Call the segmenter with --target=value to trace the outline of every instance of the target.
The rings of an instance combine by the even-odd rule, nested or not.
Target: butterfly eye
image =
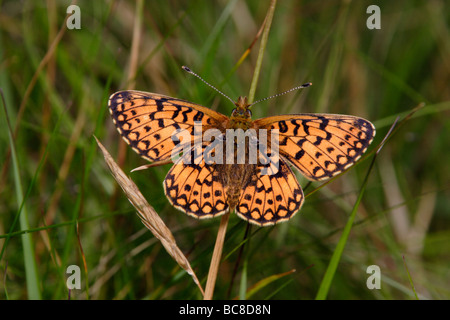
[[[252,114],[250,110],[248,108],[246,111],[246,115],[245,113],[246,117],[251,118]]]

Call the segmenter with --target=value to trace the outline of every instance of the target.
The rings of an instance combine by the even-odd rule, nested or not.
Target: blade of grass
[[[6,300],[9,300],[9,298],[6,282],[7,278],[8,262],[7,260],[5,263],[5,265],[3,279],[4,292],[5,294]]]
[[[240,283],[239,290],[239,296],[240,300],[245,300],[246,298],[247,286],[247,282],[248,276],[247,278],[248,264],[248,253],[247,255],[250,245],[250,241],[251,237],[249,237],[247,243],[242,245],[244,254],[243,257],[243,265],[241,273]]]
[[[251,286],[245,294],[245,299],[249,299],[260,290],[268,285],[273,282],[277,280],[293,273],[297,271],[293,268],[292,270],[282,273],[272,275],[265,278],[257,282],[255,285]]]
[[[248,99],[249,103],[252,103],[254,100],[256,90],[263,59],[265,50],[267,45],[268,37],[275,9],[277,1],[276,0],[272,0],[265,19],[264,22],[265,24],[264,31],[261,38],[261,44],[260,46],[256,64],[254,74],[253,76]]]
[[[233,287],[234,281],[240,264],[241,258],[242,258],[245,246],[243,245],[250,239],[248,236],[251,228],[251,224],[247,224],[243,239],[240,244],[236,247],[236,249],[232,249],[224,259],[226,260],[237,248],[239,250],[231,278],[230,285],[228,289],[227,295],[227,299],[231,298],[231,294]]]
[[[410,284],[415,296],[416,300],[419,300],[419,298],[415,289],[414,283],[413,282],[408,268],[406,262],[404,255],[402,257],[405,269],[406,269],[407,274]]]
[[[231,15],[232,11],[238,1],[234,0],[232,1],[228,1],[220,16],[212,29],[209,33],[208,37],[205,41],[201,50],[200,56],[204,62],[212,58],[214,56],[210,54],[215,43],[220,41],[223,34],[223,30],[228,22]]]
[[[254,46],[264,30],[266,24],[267,16],[266,14],[266,17],[261,26],[250,45],[249,46],[244,52],[233,67],[224,78],[220,84],[219,83],[219,87],[222,87],[235,72],[249,55],[251,52]]]
[[[333,35],[332,45],[325,71],[323,84],[321,89],[322,91],[315,112],[328,112],[332,94],[338,82],[336,78],[343,51],[343,44],[342,37],[347,19],[348,12],[350,7],[348,3],[343,3],[337,14],[338,18]]]
[[[375,162],[377,156],[386,141],[391,134],[399,119],[397,118],[378,148],[373,158],[361,187],[359,194],[351,213],[349,218],[345,226],[341,236],[335,249],[320,286],[318,292],[316,296],[316,300],[325,300],[327,296],[330,287],[342,255],[353,225],[357,210],[362,199],[367,183],[369,177]]]
[[[54,54],[56,49],[64,34],[67,29],[66,22],[69,16],[70,15],[66,15],[65,19],[55,38],[51,44],[48,50],[45,55],[42,59],[30,82],[29,83],[25,92],[21,103],[18,111],[16,125],[14,131],[14,137],[16,137],[18,130],[20,121],[25,111],[26,106],[33,89],[37,82],[39,75],[50,60]],[[77,1],[73,0],[71,4],[72,5],[76,4]]]
[[[128,76],[127,83],[126,87],[133,90],[136,85],[136,74],[138,67],[140,48],[141,44],[142,30],[142,26],[144,7],[144,1],[139,0],[136,2],[135,21],[134,19],[133,34],[132,39],[130,56],[129,63]]]
[[[18,209],[21,208],[19,219],[20,230],[29,230],[28,215],[25,203],[23,205],[23,192],[20,174],[19,162],[16,151],[13,131],[10,124],[3,94],[1,91],[2,101],[8,127],[8,133],[10,145],[12,163],[13,165],[13,174],[15,186],[16,198],[17,196]],[[21,236],[23,247],[24,265],[25,269],[28,298],[34,300],[41,300],[41,294],[39,288],[39,280],[31,235],[28,233],[23,233]]]

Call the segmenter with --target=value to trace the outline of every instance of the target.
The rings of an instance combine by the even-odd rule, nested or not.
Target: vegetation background
[[[65,21],[69,1],[41,1],[0,1],[0,86],[4,98],[0,113],[0,299],[187,299],[203,298],[190,276],[178,266],[141,222],[109,171],[93,137],[98,138],[137,185],[173,233],[178,244],[188,258],[201,283],[205,283],[220,218],[200,222],[172,208],[163,194],[162,182],[170,165],[129,174],[130,170],[145,163],[120,138],[109,116],[107,101],[110,93],[127,88],[160,93],[196,102],[229,115],[234,105],[181,69],[185,64],[232,98],[249,94],[262,37],[256,37],[272,2],[268,1],[84,1],[76,1],[81,13],[81,29],[67,29]],[[370,119],[378,129],[368,157],[329,184],[309,183],[297,174],[307,196],[303,209],[291,221],[273,227],[249,229],[245,249],[241,250],[248,224],[232,214],[229,224],[214,298],[315,299],[354,205],[358,211],[325,298],[332,299],[450,299],[450,190],[450,120],[450,56],[449,11],[445,1],[376,1],[381,11],[381,30],[366,28],[368,1],[303,1],[287,0],[277,1],[254,99],[264,98],[310,81],[313,87],[261,103],[252,108],[254,118],[285,113],[322,112],[350,114]],[[81,268],[81,289],[67,290],[67,268],[73,264]],[[370,290],[366,284],[370,264],[381,267],[381,288]],[[376,158],[374,168],[369,172],[374,152],[398,116],[399,126]],[[422,102],[426,104],[409,118],[404,118]],[[237,63],[249,47],[249,56]],[[364,194],[360,189],[368,177]]]

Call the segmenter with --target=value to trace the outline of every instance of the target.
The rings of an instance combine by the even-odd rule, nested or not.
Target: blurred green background
[[[199,103],[229,115],[234,105],[180,68],[185,64],[232,98],[249,93],[261,39],[256,37],[270,6],[270,1],[76,1],[81,13],[81,29],[68,29],[64,20],[70,1],[0,1],[0,84],[10,124],[9,128],[3,102],[0,119],[0,299],[68,299],[66,283],[68,265],[81,267],[81,289],[71,290],[70,299],[202,299],[198,288],[142,224],[110,173],[92,135],[102,142],[170,228],[204,287],[220,218],[198,221],[172,208],[164,195],[162,183],[170,165],[129,174],[130,170],[146,163],[124,144],[113,125],[106,106],[109,94],[125,88],[160,93]],[[286,113],[319,112],[351,114],[371,120],[378,130],[369,152],[377,147],[398,115],[402,123],[377,157],[341,259],[328,292],[327,299],[450,299],[450,197],[450,115],[450,41],[448,4],[444,1],[377,1],[381,14],[381,29],[367,29],[369,1],[277,1],[254,99],[267,97],[309,81],[314,86],[253,106],[253,118]],[[239,297],[239,291],[252,292],[251,299],[314,299],[338,241],[354,205],[374,152],[362,162],[306,198],[303,208],[290,222],[267,228],[252,227],[243,254],[238,254],[248,224],[235,216],[231,216],[214,297],[224,299]],[[370,264],[381,267],[381,288],[369,290],[366,284]],[[404,117],[422,102],[427,104],[404,122]],[[305,194],[324,184],[315,182],[306,188]],[[251,54],[234,68],[249,46]],[[302,187],[308,182],[298,174]],[[285,276],[270,277],[296,269]]]

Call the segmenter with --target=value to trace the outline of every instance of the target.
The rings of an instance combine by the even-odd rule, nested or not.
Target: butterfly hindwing
[[[181,156],[168,173],[164,181],[164,187],[165,193],[170,202],[178,209],[188,214],[197,218],[207,218],[220,215],[228,211],[229,208],[226,197],[226,191],[213,164],[206,164],[202,154],[207,145],[199,146],[195,146],[187,153]]]
[[[237,215],[250,222],[261,226],[273,224],[288,220],[299,210],[303,203],[304,197],[302,189],[292,171],[284,160],[277,155],[272,154],[272,156],[266,164],[259,163],[255,174],[250,181],[242,190],[241,195],[236,210]]]

